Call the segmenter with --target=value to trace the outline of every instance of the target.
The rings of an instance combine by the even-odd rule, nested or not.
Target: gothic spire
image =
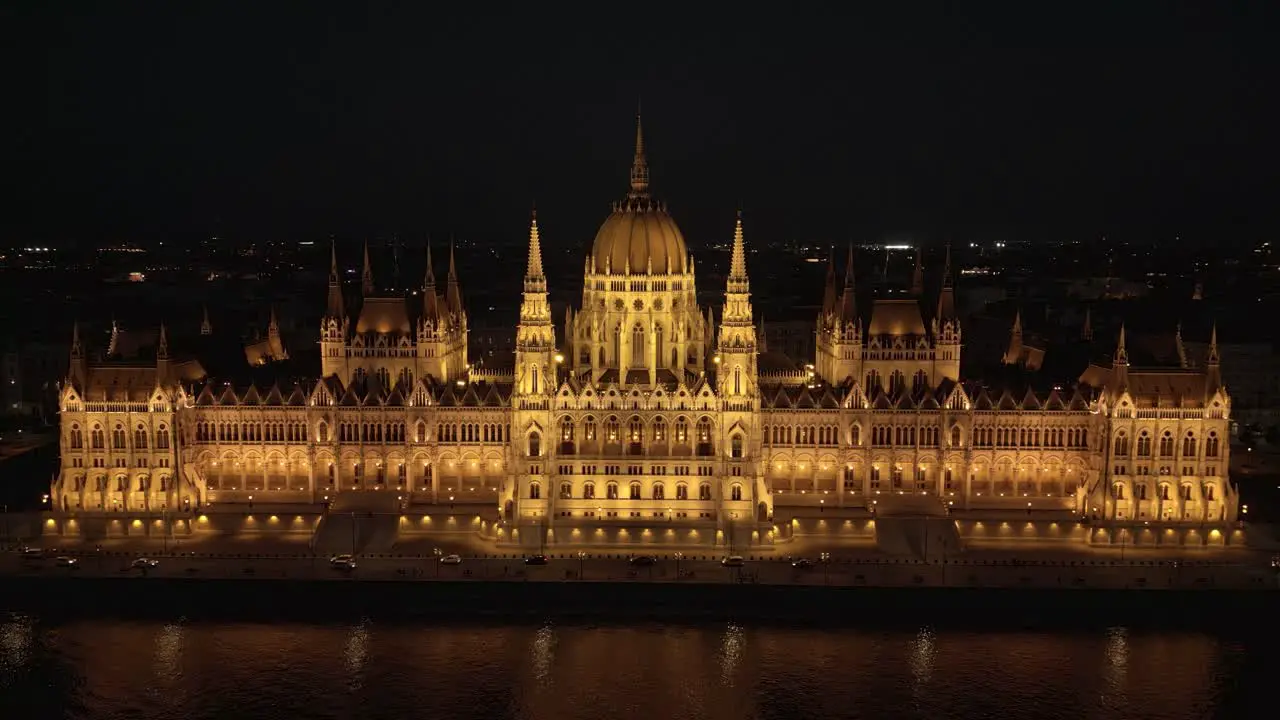
[[[1124,324],[1122,323],[1119,331],[1118,342],[1114,357],[1113,364],[1127,366],[1129,361],[1126,347],[1125,328]]]
[[[648,198],[649,172],[645,155],[641,115],[637,107],[636,123],[635,150],[630,176],[630,198]]]
[[[202,306],[202,320],[200,328],[200,334],[206,336],[212,334],[212,327],[209,316],[207,304]]]
[[[831,249],[824,288],[823,303],[823,308],[822,312],[824,319],[829,317],[836,311],[836,271],[834,265],[834,248]]]
[[[71,340],[70,356],[73,361],[83,357],[84,353],[80,338],[78,320],[73,323],[72,342]]]
[[[923,293],[923,274],[921,252],[917,246],[915,256],[915,263],[910,291],[911,296],[920,297]]]
[[[423,311],[425,319],[434,320],[441,316],[439,300],[436,290],[436,280],[434,272],[430,242],[428,238],[426,250],[426,266],[423,290]]]
[[[1086,307],[1086,310],[1083,324],[1081,330],[1081,339],[1085,341],[1092,341],[1093,337],[1093,331],[1091,317],[1091,308]]]
[[[362,279],[362,289],[364,297],[371,297],[374,293],[374,282],[367,239],[364,244],[364,249]]]
[[[460,287],[457,276],[455,257],[455,250],[453,238],[451,238],[446,300],[448,311],[453,314],[460,315],[463,313],[463,307]]]
[[[1212,327],[1211,336],[1208,351],[1207,360],[1207,364],[1218,365],[1220,361],[1216,327],[1216,321]]]
[[[729,275],[729,281],[739,280],[745,284],[747,279],[742,221],[742,212],[738,210],[731,255],[731,263]]]
[[[161,323],[159,331],[159,338],[156,353],[157,360],[169,360],[169,350],[167,336],[167,332],[165,324]]]
[[[854,245],[850,243],[846,264],[844,282],[844,288],[840,303],[840,315],[842,323],[855,322],[857,313],[854,261]]]
[[[951,247],[949,241],[945,248],[944,264],[941,290],[939,295],[937,311],[937,319],[941,321],[955,318],[955,299],[951,273]]]
[[[336,257],[336,239],[331,244],[331,265],[327,301],[327,310],[326,314],[328,318],[337,319],[345,318],[345,312],[342,291],[342,282]]]
[[[526,277],[526,284],[535,279],[542,279],[544,276],[541,256],[540,241],[535,208],[532,212],[528,248],[528,253]]]

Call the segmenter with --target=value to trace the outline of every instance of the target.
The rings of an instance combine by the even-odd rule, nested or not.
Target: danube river
[[[720,623],[684,624],[535,624],[245,623],[205,621],[49,620],[29,615],[0,615],[0,704],[5,716],[115,720],[261,718],[415,718],[554,719],[645,718],[717,720],[871,717],[1197,718],[1248,715],[1272,704],[1267,643],[1256,636],[1116,627],[1091,630],[1002,630],[826,628]]]

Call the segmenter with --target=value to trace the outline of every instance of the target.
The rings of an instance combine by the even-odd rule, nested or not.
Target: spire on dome
[[[332,284],[340,283],[340,278],[338,268],[338,264],[336,256],[336,239],[331,239],[331,267],[329,281]]]
[[[364,249],[362,279],[362,289],[364,297],[371,297],[374,293],[374,283],[367,239],[364,244]]]
[[[640,107],[637,108],[636,123],[635,150],[630,176],[631,198],[644,198],[648,197],[649,177],[649,171],[645,154]]]
[[[83,357],[83,348],[81,342],[79,331],[78,320],[73,323],[72,342],[71,340],[70,356],[73,361]]]

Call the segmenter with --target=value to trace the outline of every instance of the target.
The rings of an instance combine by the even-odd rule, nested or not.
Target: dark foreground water
[[[1128,629],[1037,631],[889,630],[740,625],[723,623],[614,625],[570,624],[317,624],[99,620],[48,621],[31,615],[0,615],[0,717],[52,719],[397,718],[574,719],[639,718],[727,720],[868,717],[943,718],[1163,718],[1248,717],[1273,706],[1267,638]]]

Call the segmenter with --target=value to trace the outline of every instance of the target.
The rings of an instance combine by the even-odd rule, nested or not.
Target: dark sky
[[[704,18],[698,4],[574,4],[572,13],[524,3],[519,13],[489,3],[475,16],[450,15],[431,2],[318,3],[6,3],[0,14],[7,49],[0,240],[228,236],[288,237],[389,234],[523,235],[529,206],[536,200],[548,243],[585,244],[626,185],[637,98],[642,98],[654,187],[694,243],[727,235],[739,203],[764,236],[840,240],[904,231],[971,236],[1005,232],[1027,237],[1111,232],[1208,238],[1272,232],[1277,226],[1277,14],[1268,2],[956,3],[843,3],[824,10],[786,11],[783,3],[762,3]]]

